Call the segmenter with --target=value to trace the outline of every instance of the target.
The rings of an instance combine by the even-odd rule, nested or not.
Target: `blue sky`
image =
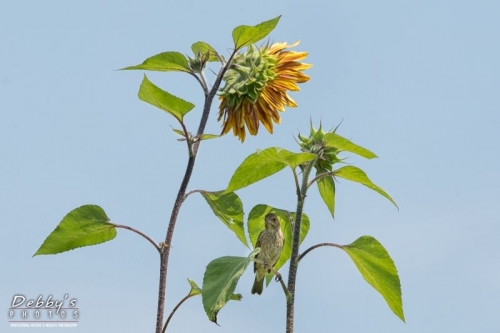
[[[400,1],[364,2],[286,1],[239,3],[195,0],[183,3],[160,1],[17,1],[0,3],[0,151],[3,157],[0,164],[1,260],[3,269],[0,298],[5,313],[16,293],[32,298],[47,294],[60,299],[65,293],[78,299],[81,315],[78,332],[120,331],[124,332],[153,331],[156,312],[158,258],[152,245],[122,229],[114,241],[53,256],[31,256],[68,211],[84,204],[100,204],[114,222],[134,226],[161,242],[184,168],[187,154],[170,127],[177,125],[170,116],[138,100],[137,92],[144,73],[115,71],[163,51],[189,53],[191,44],[201,39],[227,55],[232,44],[231,30],[239,24],[255,24],[282,14],[282,19],[270,37],[272,41],[302,41],[296,50],[309,52],[310,80],[292,95],[300,107],[286,110],[272,137],[264,131],[241,144],[230,135],[203,143],[189,189],[223,190],[234,170],[247,155],[262,147],[278,146],[297,151],[294,135],[308,132],[310,118],[328,128],[343,121],[338,133],[376,152],[380,159],[366,161],[351,156],[347,161],[362,168],[399,203],[399,212],[384,198],[356,184],[341,180],[337,187],[337,213],[334,221],[315,190],[308,196],[305,209],[313,224],[303,247],[326,241],[346,244],[363,235],[373,235],[388,249],[398,268],[402,284],[406,325],[393,315],[381,297],[363,280],[344,252],[324,247],[311,253],[300,266],[298,280],[296,331],[332,332],[500,332],[500,251],[497,244],[500,228],[498,135],[500,100],[500,4],[495,1]],[[201,283],[206,263],[223,255],[246,255],[249,251],[218,221],[200,196],[192,195],[181,209],[170,261],[166,310],[170,310],[188,291],[187,277]],[[199,298],[189,300],[178,312],[171,323],[170,332],[262,332],[284,331],[285,303],[281,289],[274,283],[260,297],[249,295],[253,279],[250,269],[241,279],[236,291],[244,295],[242,302],[232,302],[219,313],[220,328],[207,320]],[[295,207],[293,181],[288,171],[239,191],[247,213],[259,202],[292,211]],[[148,77],[161,87],[198,105],[187,117],[188,126],[195,131],[202,101],[201,89],[191,77],[177,73],[148,73]],[[215,104],[206,131],[219,133]],[[5,316],[1,327],[9,327]]]

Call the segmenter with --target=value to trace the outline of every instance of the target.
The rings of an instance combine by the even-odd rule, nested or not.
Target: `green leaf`
[[[161,89],[148,80],[145,74],[144,78],[141,84],[140,89],[138,95],[141,100],[163,110],[172,115],[182,123],[183,116],[193,109],[195,105],[182,99],[170,94],[167,92]]]
[[[209,57],[208,61],[210,62],[219,61],[218,54],[215,49],[208,44],[200,41],[193,44],[192,44],[191,48],[194,54],[204,54],[209,53]]]
[[[249,26],[243,25],[239,26],[234,29],[232,34],[235,47],[237,49],[256,43],[264,38],[276,27],[281,16],[261,23],[254,26]]]
[[[182,131],[181,130],[172,128],[172,129],[174,132],[175,133],[181,136],[185,139],[186,137],[185,133]]]
[[[248,220],[247,224],[249,236],[252,245],[254,248],[258,239],[259,233],[265,229],[265,216],[271,212],[275,213],[278,217],[282,231],[284,230],[283,212],[287,213],[286,211],[262,204],[258,204],[252,208],[248,216]]]
[[[319,192],[323,200],[330,212],[334,219],[335,201],[335,185],[334,180],[332,176],[326,176],[317,180],[317,184]],[[320,172],[316,173],[320,175]]]
[[[399,209],[395,201],[381,188],[373,183],[368,177],[364,171],[356,167],[352,166],[345,166],[340,168],[335,171],[335,176],[337,176],[349,180],[362,184],[373,190],[377,192],[386,198],[390,201]]]
[[[294,153],[278,147],[272,147],[259,151],[248,156],[237,169],[233,175],[225,192],[231,192],[240,189],[265,178],[281,170],[287,166],[294,168],[303,163],[313,160],[317,155],[310,153]]]
[[[94,205],[84,205],[73,210],[66,215],[55,229],[45,240],[38,250],[33,256],[39,255],[54,254],[60,253],[81,247],[100,244],[110,240],[116,237],[116,229],[112,224],[108,223],[109,219],[101,207]]]
[[[193,296],[202,295],[202,290],[192,279],[191,281],[188,277],[188,281],[191,287],[191,289],[189,293],[189,295]],[[235,300],[239,301],[244,297],[240,294],[232,294],[229,299],[231,300]]]
[[[353,261],[361,274],[366,281],[381,294],[392,311],[404,322],[405,320],[403,311],[401,287],[397,270],[393,261],[384,247],[374,238],[370,236],[362,236],[350,245],[346,245],[341,248],[346,251]]]
[[[185,137],[185,133],[183,131],[176,129],[172,129],[175,133],[181,136]]]
[[[244,218],[243,205],[239,197],[234,192],[225,193],[224,191],[210,192],[204,191],[200,192],[214,213],[237,237],[247,248],[248,244],[245,236],[243,218]]]
[[[204,275],[202,293],[202,300],[204,308],[210,321],[217,323],[217,315],[220,310],[231,298],[239,279],[259,251],[254,249],[248,257],[240,257],[228,256],[215,259],[208,264]]]
[[[368,159],[376,158],[377,155],[365,148],[355,144],[349,140],[335,133],[326,133],[325,136],[325,144],[327,147],[331,147],[335,148],[340,151],[345,151],[353,153]]]
[[[199,140],[206,140],[215,138],[219,138],[220,136],[221,135],[209,134],[202,134],[199,136]]]
[[[191,72],[188,62],[185,56],[178,52],[164,52],[146,59],[142,64],[123,68],[122,70],[145,70],[165,72],[168,71],[172,71]]]
[[[192,280],[188,278],[188,281],[191,287],[191,289],[189,293],[189,295],[195,296],[197,295],[201,295],[202,293],[202,289],[198,287],[198,285]]]
[[[265,228],[265,222],[264,220],[266,215],[271,212],[276,214],[280,222],[280,226],[285,239],[285,243],[281,255],[274,267],[277,271],[290,259],[293,242],[293,230],[291,222],[295,220],[296,214],[285,210],[276,208],[262,204],[257,204],[250,212],[248,218],[248,231],[251,242],[254,248],[261,230],[262,232]],[[307,215],[303,213],[302,218],[300,237],[300,243],[304,240],[310,228],[310,221]],[[268,284],[274,274],[272,272],[266,276],[267,284]]]

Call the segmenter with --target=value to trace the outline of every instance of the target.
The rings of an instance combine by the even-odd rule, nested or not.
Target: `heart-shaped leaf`
[[[108,223],[109,219],[101,207],[94,205],[84,205],[73,210],[66,215],[55,229],[46,239],[34,255],[43,255],[60,253],[81,247],[95,245],[114,239],[116,236],[116,230],[112,223]]]

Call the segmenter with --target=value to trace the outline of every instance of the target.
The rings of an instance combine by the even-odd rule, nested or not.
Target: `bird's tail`
[[[264,280],[263,276],[259,281],[258,278],[258,274],[256,274],[253,286],[251,292],[251,294],[256,294],[261,295],[263,291],[264,284]]]

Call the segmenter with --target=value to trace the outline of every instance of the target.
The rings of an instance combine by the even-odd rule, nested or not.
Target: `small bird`
[[[256,274],[253,286],[251,292],[253,294],[262,294],[264,283],[264,276],[272,270],[267,267],[274,267],[280,256],[284,245],[284,238],[280,227],[280,223],[276,215],[272,213],[270,213],[265,216],[265,229],[259,235],[255,248],[260,247],[260,251],[255,258],[264,263],[260,263],[254,262],[254,272]]]

